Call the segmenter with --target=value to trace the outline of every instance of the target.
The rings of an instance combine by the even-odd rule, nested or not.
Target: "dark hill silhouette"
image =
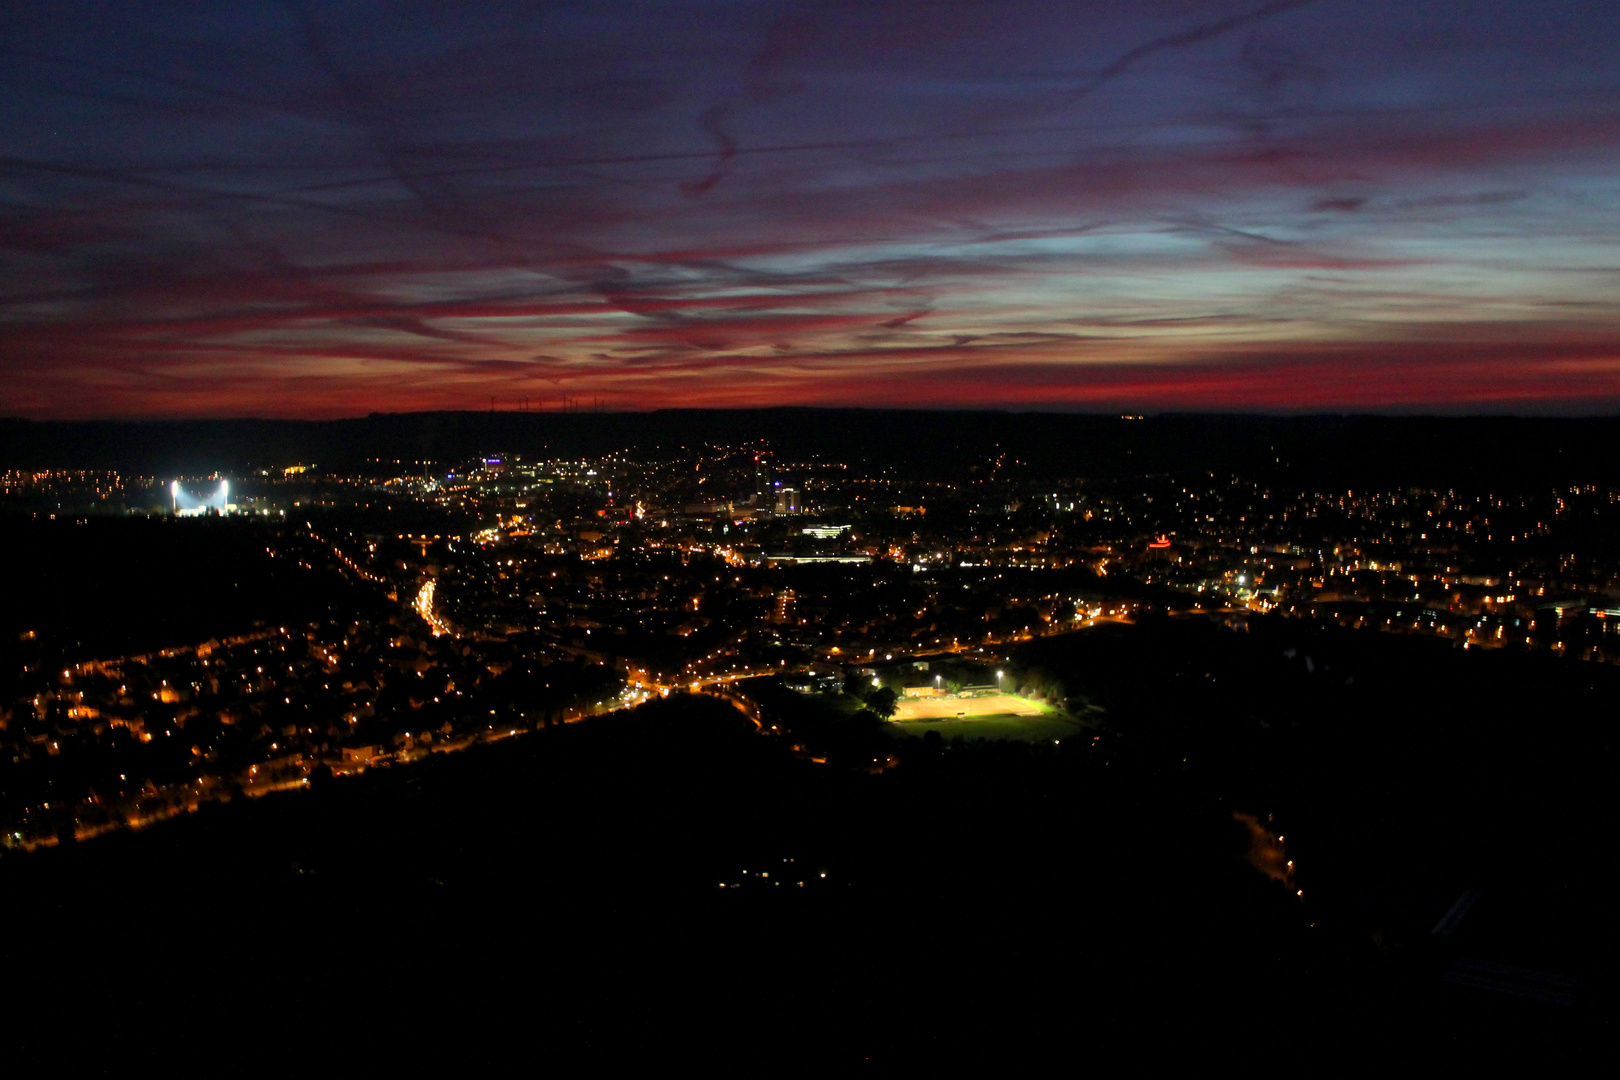
[[[1620,478],[1620,457],[1611,452],[1620,431],[1618,418],[1163,415],[1137,420],[1078,414],[784,408],[757,410],[674,410],[645,413],[466,412],[386,414],[332,421],[253,419],[53,422],[0,419],[0,468],[114,468],[137,474],[203,473],[314,461],[342,468],[374,458],[454,462],[492,451],[539,457],[596,456],[627,449],[647,454],[708,443],[737,445],[764,438],[784,455],[864,461],[904,472],[949,475],[1006,453],[1008,475],[1126,476],[1177,470],[1208,469],[1296,477],[1308,485],[1362,483],[1454,485],[1601,482]]]

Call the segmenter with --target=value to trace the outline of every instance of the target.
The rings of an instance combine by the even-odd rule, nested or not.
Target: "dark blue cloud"
[[[622,405],[789,400],[933,402],[946,390],[968,404],[1039,392],[1055,403],[1285,408],[1375,404],[1537,409],[1620,400],[1620,366],[1606,354],[1617,327],[1614,167],[1620,163],[1620,9],[1609,3],[1311,0],[724,3],[282,3],[6,6],[0,23],[0,385],[10,410],[33,415],[211,412],[306,414],[479,403],[566,386]],[[1291,395],[1275,356],[1327,374]],[[1496,358],[1470,376],[1456,358],[1477,346]]]

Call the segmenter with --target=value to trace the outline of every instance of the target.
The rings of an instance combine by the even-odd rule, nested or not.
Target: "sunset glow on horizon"
[[[17,4],[0,21],[7,148],[0,156],[0,415],[40,418],[228,416],[328,417],[427,409],[558,409],[567,398],[615,409],[789,405],[1075,409],[1596,413],[1620,409],[1620,62],[1620,9],[1601,3],[1103,0],[1063,3],[669,3],[538,6],[494,0],[471,8],[363,3],[109,7],[92,22],[59,5]]]

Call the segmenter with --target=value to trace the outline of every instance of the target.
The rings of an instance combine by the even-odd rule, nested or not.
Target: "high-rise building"
[[[775,512],[779,514],[798,514],[801,509],[798,489],[784,487],[777,489],[776,495]]]
[[[754,456],[755,475],[754,482],[753,503],[755,507],[769,507],[773,505],[770,451],[757,451]]]

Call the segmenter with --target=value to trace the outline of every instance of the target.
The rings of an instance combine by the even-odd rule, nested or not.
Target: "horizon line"
[[[956,414],[1065,417],[1133,421],[1179,418],[1282,420],[1369,419],[1392,420],[1511,420],[1561,421],[1620,420],[1620,408],[1589,412],[1561,411],[1516,412],[1361,410],[1333,411],[1209,410],[1087,410],[1029,407],[798,405],[686,406],[640,409],[435,409],[392,411],[321,417],[246,415],[107,416],[69,418],[0,416],[0,424],[39,425],[204,423],[334,424],[371,420],[437,416],[588,418],[692,414],[834,413],[944,415]]]

